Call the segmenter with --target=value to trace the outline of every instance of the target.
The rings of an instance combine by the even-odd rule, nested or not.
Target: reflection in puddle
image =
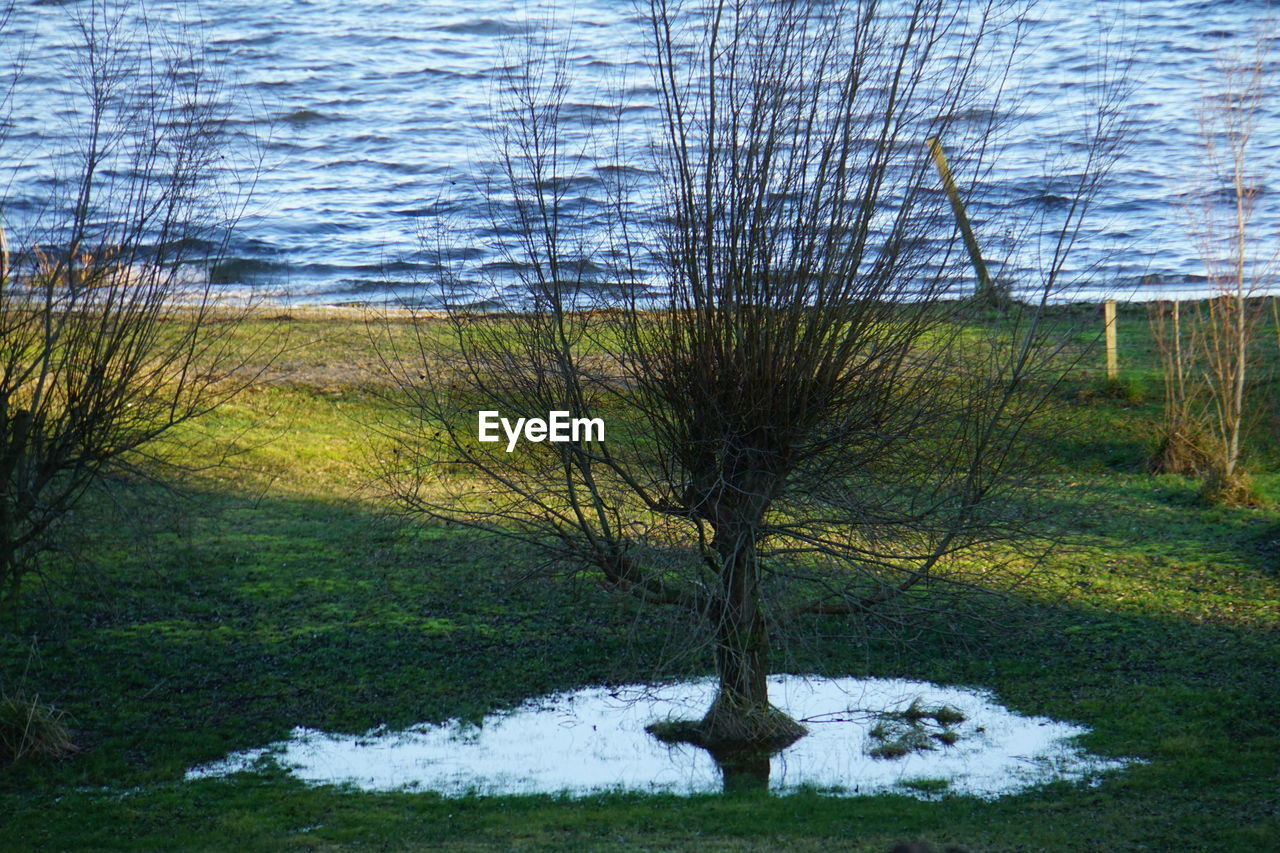
[[[331,734],[299,727],[288,741],[238,753],[189,771],[188,778],[217,776],[251,768],[259,760],[272,759],[309,783],[348,783],[364,790],[426,789],[447,795],[567,792],[576,795],[613,790],[686,794],[719,791],[732,771],[721,768],[705,750],[689,745],[666,745],[645,732],[645,725],[656,720],[701,717],[714,695],[713,679],[658,686],[595,687],[530,700],[514,710],[488,716],[479,727],[454,721],[396,731],[377,729],[363,735]],[[1084,727],[1039,717],[1021,717],[1000,706],[987,692],[904,680],[771,676],[772,702],[808,727],[810,733],[768,760],[752,762],[751,775],[777,793],[808,787],[844,797],[894,791],[929,799],[948,792],[991,798],[1057,779],[1084,783],[1130,762],[1092,757],[1067,740],[1086,731]],[[951,744],[937,739],[896,758],[872,757],[884,740],[872,734],[878,724],[913,707],[954,708],[964,719],[949,726]]]

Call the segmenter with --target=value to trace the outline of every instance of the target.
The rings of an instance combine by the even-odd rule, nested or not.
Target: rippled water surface
[[[605,789],[686,794],[719,791],[727,776],[706,751],[687,745],[668,746],[646,733],[645,725],[658,720],[698,718],[712,701],[714,682],[701,680],[655,687],[627,686],[590,688],[534,699],[511,711],[488,716],[479,727],[454,721],[436,726],[426,724],[399,731],[380,729],[361,735],[336,735],[299,727],[286,742],[238,753],[188,772],[188,779],[213,777],[248,769],[264,759],[272,759],[306,782],[350,784],[364,790],[429,789],[452,797],[466,793],[509,794],[564,792],[580,796]],[[776,705],[804,722],[811,732],[757,768],[737,769],[778,793],[809,787],[842,797],[897,792],[929,799],[946,793],[992,798],[1056,780],[1094,783],[1131,762],[1091,756],[1071,741],[1086,728],[1041,717],[1025,717],[1012,713],[983,691],[892,679],[828,679],[772,675],[769,694]],[[942,726],[925,721],[918,727],[926,747],[895,758],[876,757],[875,748],[901,735],[891,717],[913,706],[951,709],[964,719]],[[936,738],[945,728],[950,745]],[[872,734],[879,723],[889,734]]]
[[[155,17],[198,19],[213,56],[249,93],[237,107],[240,122],[269,135],[268,168],[258,185],[257,202],[233,250],[240,262],[229,270],[231,280],[268,279],[308,302],[335,302],[398,293],[428,269],[421,261],[420,218],[445,193],[452,203],[458,248],[484,261],[488,238],[474,178],[489,160],[482,128],[495,68],[525,25],[524,4],[484,0],[388,3],[369,0],[207,0],[202,4],[151,0]],[[1253,25],[1268,13],[1264,0],[1225,2],[1170,0],[1132,2],[1045,0],[1036,12],[1029,69],[1039,84],[1020,116],[1029,121],[1016,150],[994,175],[996,203],[1033,210],[1054,201],[1053,187],[1035,177],[1053,139],[1072,123],[1063,112],[1064,94],[1088,72],[1097,35],[1096,10],[1127,9],[1127,28],[1138,43],[1137,89],[1127,114],[1137,140],[1108,185],[1095,225],[1082,242],[1087,261],[1103,263],[1093,282],[1120,291],[1166,292],[1203,274],[1175,205],[1197,167],[1196,110],[1217,49],[1248,42]],[[25,45],[28,81],[13,99],[14,134],[3,165],[10,220],[40,197],[45,143],[68,131],[51,106],[64,97],[68,10],[82,5],[74,0],[21,0],[0,44],[0,63],[9,63]],[[569,98],[573,109],[590,112],[598,103],[592,96],[624,71],[641,80],[644,65],[630,0],[576,0],[572,61],[581,85]],[[1280,123],[1273,111],[1264,120],[1258,150],[1262,161],[1277,157]],[[1256,196],[1265,232],[1279,223],[1271,178]],[[627,132],[638,138],[649,125],[643,112],[630,118]],[[619,166],[601,155],[598,170]]]

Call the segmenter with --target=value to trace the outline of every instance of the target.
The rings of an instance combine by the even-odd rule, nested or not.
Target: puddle
[[[367,791],[430,790],[446,795],[556,793],[580,795],[607,790],[686,794],[720,791],[733,771],[721,768],[705,750],[686,744],[666,745],[644,731],[645,725],[658,720],[701,718],[716,690],[712,678],[659,686],[596,687],[542,697],[485,718],[481,727],[455,721],[394,731],[379,728],[362,735],[331,734],[299,727],[287,741],[231,754],[226,759],[189,770],[187,779],[214,777],[249,769],[259,762],[271,759],[309,783],[348,784]],[[998,704],[988,692],[902,680],[773,676],[769,679],[772,702],[808,726],[810,734],[747,771],[757,783],[779,793],[810,787],[842,797],[895,791],[929,800],[950,793],[992,798],[1055,780],[1096,784],[1102,775],[1132,762],[1093,757],[1071,742],[1085,727],[1041,717],[1021,717]],[[918,723],[916,747],[897,757],[883,757],[887,734]],[[913,722],[913,707],[953,710],[946,723],[931,719]]]

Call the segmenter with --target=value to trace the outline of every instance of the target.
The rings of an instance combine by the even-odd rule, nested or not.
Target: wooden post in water
[[[976,273],[978,282],[976,294],[979,298],[992,304],[998,303],[997,294],[966,213],[964,205],[938,137],[932,137],[926,140],[926,145],[940,175],[963,239]]]
[[[1118,364],[1116,330],[1116,302],[1112,299],[1107,299],[1104,304],[1104,319],[1107,375],[1109,380],[1114,381],[1118,380]]]

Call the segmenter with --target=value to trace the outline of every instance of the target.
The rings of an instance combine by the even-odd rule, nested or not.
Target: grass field
[[[539,694],[596,683],[708,672],[710,660],[673,660],[654,673],[669,631],[662,614],[637,609],[593,587],[512,583],[536,556],[467,530],[401,524],[389,518],[364,473],[367,427],[385,411],[364,326],[340,315],[279,318],[288,347],[265,380],[199,426],[214,442],[236,446],[231,467],[170,481],[118,481],[88,503],[44,573],[0,624],[0,687],[62,708],[79,751],[67,760],[33,759],[0,771],[0,850],[310,850],[353,849],[830,850],[886,851],[905,839],[971,851],[1280,851],[1280,489],[1276,405],[1265,406],[1254,425],[1248,462],[1269,509],[1205,506],[1189,479],[1145,474],[1159,398],[1141,306],[1121,316],[1123,383],[1108,387],[1093,370],[1080,371],[1055,397],[1055,416],[1078,428],[1051,449],[1058,518],[1075,534],[1032,583],[993,609],[991,598],[890,631],[830,620],[808,626],[810,642],[786,650],[787,671],[912,678],[990,688],[1009,708],[1089,725],[1084,743],[1093,753],[1146,759],[1094,789],[1055,784],[998,800],[741,794],[684,798],[613,794],[572,801],[551,796],[445,799],[433,794],[371,794],[302,784],[278,772],[186,783],[190,766],[286,737],[295,725],[349,733],[451,718],[473,719]],[[1274,400],[1269,380],[1256,393]]]

